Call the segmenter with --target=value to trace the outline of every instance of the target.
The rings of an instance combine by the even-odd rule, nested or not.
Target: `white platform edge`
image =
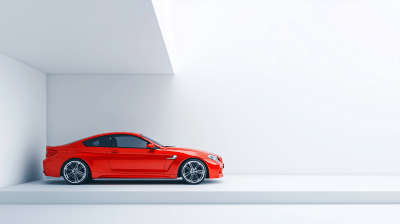
[[[112,181],[101,184],[73,186],[64,184],[65,182],[56,180],[49,184],[45,181],[38,181],[4,188],[0,189],[0,204],[400,204],[400,176],[305,176],[301,177],[297,176],[230,176],[220,180],[211,180],[202,185],[190,186],[182,184],[177,180],[166,182],[158,181],[148,182],[142,181],[124,182]]]
[[[70,194],[62,194],[54,192],[37,192],[33,194],[28,192],[8,192],[4,195],[3,191],[0,195],[0,204],[400,204],[400,192],[189,192],[144,192],[134,192],[74,192],[72,198]]]

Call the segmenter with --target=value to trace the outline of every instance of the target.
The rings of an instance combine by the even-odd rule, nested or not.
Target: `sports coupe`
[[[115,132],[97,135],[64,145],[58,146],[47,146],[46,158],[43,162],[45,176],[59,177],[61,176],[70,184],[82,184],[92,179],[101,178],[181,178],[188,184],[199,184],[206,178],[222,178],[224,165],[221,157],[217,154],[199,150],[169,146],[165,146],[158,142],[141,134],[126,132]]]

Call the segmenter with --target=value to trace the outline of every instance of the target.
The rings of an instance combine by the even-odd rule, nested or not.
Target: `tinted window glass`
[[[133,148],[146,148],[148,142],[138,137],[127,135],[117,135],[112,137],[115,138],[116,146],[114,142],[113,147]]]
[[[110,137],[108,136],[104,136],[100,137],[88,140],[82,143],[86,146],[99,147],[110,147]]]

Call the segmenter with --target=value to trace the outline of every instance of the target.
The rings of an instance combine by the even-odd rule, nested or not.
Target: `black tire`
[[[207,175],[208,170],[206,164],[202,161],[198,159],[191,159],[184,161],[179,172],[181,176],[185,183],[190,184],[198,184],[202,182],[203,182]]]
[[[77,185],[82,184],[86,182],[91,179],[91,172],[89,166],[83,161],[79,159],[72,159],[65,162],[65,163],[62,168],[61,172],[63,177],[66,182],[73,185]]]

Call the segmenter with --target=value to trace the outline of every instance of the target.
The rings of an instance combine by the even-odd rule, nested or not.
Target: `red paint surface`
[[[98,178],[177,178],[180,165],[187,159],[195,158],[205,162],[209,173],[208,178],[219,178],[223,177],[223,162],[221,157],[214,153],[199,150],[183,148],[161,146],[145,138],[139,134],[126,132],[109,133],[102,134],[83,139],[66,145],[56,146],[47,146],[47,153],[49,156],[43,161],[45,176],[60,177],[61,169],[64,163],[70,159],[80,159],[86,162],[90,168],[93,179]],[[120,134],[131,135],[142,138],[158,147],[160,149],[140,148],[99,147],[89,147],[84,145],[83,142],[90,139],[111,134]],[[217,162],[207,157],[209,154],[218,156],[220,162]],[[167,159],[175,155],[178,157],[174,160]]]

